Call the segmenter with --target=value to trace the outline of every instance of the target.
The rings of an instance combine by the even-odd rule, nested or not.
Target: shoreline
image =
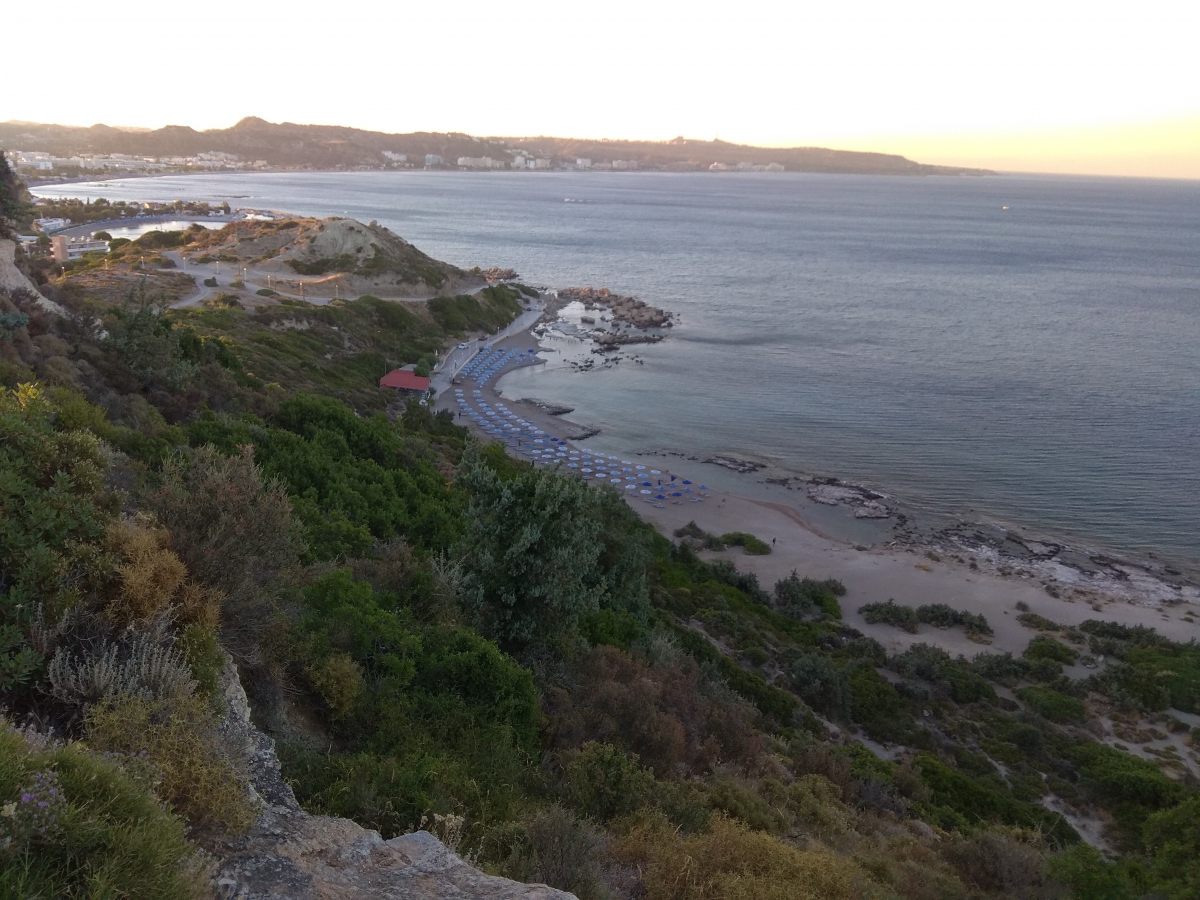
[[[1094,618],[1150,627],[1178,642],[1200,637],[1200,584],[1182,574],[1165,580],[1141,562],[1031,536],[1036,530],[962,521],[956,526],[929,528],[911,522],[919,513],[903,509],[894,497],[848,482],[789,474],[779,478],[764,464],[739,472],[727,465],[741,460],[708,458],[678,450],[615,448],[608,445],[604,455],[664,472],[709,488],[703,501],[669,500],[648,504],[624,495],[637,514],[672,541],[675,530],[693,520],[709,533],[748,532],[776,546],[770,555],[750,556],[738,548],[701,554],[705,559],[730,558],[741,570],[754,573],[766,591],[795,569],[803,576],[840,579],[849,591],[843,599],[843,621],[897,653],[918,642],[932,642],[953,653],[1008,652],[1018,656],[1037,632],[1017,623],[1017,603],[1066,627]],[[466,377],[459,387],[469,399],[472,391],[493,408],[499,404],[546,432],[584,451],[601,452],[589,439],[603,433],[571,416],[573,409],[547,409],[526,392],[504,384],[508,373],[533,365],[586,368],[570,361],[590,342],[551,327],[565,303],[548,302],[540,321],[501,342],[504,348],[536,353],[536,362],[502,370],[482,388]],[[984,643],[968,639],[962,631],[923,626],[913,635],[884,624],[868,625],[857,612],[859,606],[890,599],[913,606],[939,601],[986,617],[996,633]],[[854,511],[872,502],[881,497],[891,512],[890,518],[853,518]],[[848,494],[836,505],[813,499],[812,488],[837,487]],[[493,440],[467,417],[455,418],[483,440]],[[1080,664],[1073,677],[1084,677],[1088,671]]]

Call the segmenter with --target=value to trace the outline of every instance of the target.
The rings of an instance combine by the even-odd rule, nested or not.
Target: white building
[[[467,168],[492,168],[503,164],[499,164],[490,157],[464,157],[457,158],[457,166]]]
[[[709,166],[709,171],[727,171],[729,167],[725,164],[720,162],[715,162]]]
[[[576,165],[577,169],[590,169],[592,166],[592,160],[589,158],[576,158]]]
[[[514,169],[524,169],[527,165],[527,159],[522,155],[518,154],[512,161],[511,166]]]
[[[382,155],[392,162],[399,163],[407,163],[407,155],[386,150],[382,151]]]
[[[631,160],[612,160],[612,169],[617,170],[635,170],[639,167],[637,161]]]
[[[71,225],[71,220],[63,218],[40,218],[33,221],[34,227],[43,233],[47,233],[64,229]]]
[[[108,242],[92,240],[88,238],[69,238],[65,235],[56,235],[51,240],[54,259],[59,262],[78,259],[90,252],[109,253]]]
[[[539,169],[551,169],[551,160],[540,158],[534,161],[532,168]]]
[[[442,155],[432,154],[425,154],[425,166],[433,166],[442,165],[444,161]]]

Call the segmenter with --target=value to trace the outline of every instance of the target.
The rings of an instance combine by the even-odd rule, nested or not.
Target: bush
[[[811,653],[802,655],[792,662],[789,672],[793,689],[810,707],[828,717],[838,720],[844,720],[850,718],[852,707],[851,696],[845,673],[837,669],[829,657],[821,654]]]
[[[157,793],[200,834],[214,835],[242,832],[252,824],[257,813],[247,796],[245,780],[236,767],[240,752],[223,741],[209,707],[196,699],[159,702],[129,697],[94,706],[88,711],[85,728],[90,745],[96,749],[137,757],[144,753],[158,773]]]
[[[1029,668],[1028,664],[1022,659],[1012,657],[1010,653],[981,653],[976,655],[971,662],[972,669],[983,677],[989,680],[1004,683],[1012,683],[1025,676]]]
[[[351,657],[344,653],[336,652],[331,654],[322,661],[309,667],[307,671],[309,680],[325,702],[333,719],[344,718],[350,714],[362,690],[364,681],[362,669]]]
[[[915,611],[911,607],[897,604],[892,598],[885,603],[871,603],[858,608],[858,612],[868,624],[877,624],[881,623],[895,626],[913,634],[917,633],[919,620]]]
[[[941,628],[949,628],[960,624],[967,633],[987,636],[993,633],[992,629],[984,616],[955,609],[945,604],[938,603],[920,606],[916,611],[917,618],[922,622]]]
[[[519,881],[542,884],[573,893],[582,900],[605,896],[599,886],[599,877],[604,857],[604,840],[584,821],[557,805],[539,813],[529,820],[502,867],[506,876]]]
[[[274,613],[273,597],[268,586],[282,569],[294,563],[302,547],[295,534],[290,503],[281,484],[264,478],[254,461],[252,448],[246,446],[237,456],[225,456],[209,445],[189,453],[178,453],[167,460],[162,469],[160,489],[146,497],[162,523],[171,533],[175,549],[187,568],[200,582],[224,594],[220,630],[234,655],[253,656]]]
[[[716,551],[723,551],[727,547],[722,539],[716,535],[706,532],[692,520],[686,525],[675,530],[674,534],[675,538],[690,538],[698,542],[702,549]]]
[[[1060,630],[1061,626],[1049,619],[1033,612],[1025,612],[1017,617],[1017,621],[1024,626],[1034,630],[1047,631],[1056,631]]]
[[[122,771],[113,760],[97,758],[76,745],[38,751],[5,724],[0,724],[0,806],[7,814],[0,816],[0,895],[14,898],[108,896],[145,900],[183,900],[208,896],[207,887],[193,862],[195,850],[186,840],[182,823],[162,807],[146,785]],[[48,805],[32,817],[24,811],[21,797],[41,795]]]
[[[1063,694],[1050,688],[1033,686],[1017,690],[1017,696],[1038,714],[1051,721],[1062,724],[1071,723],[1082,723],[1086,717],[1086,710],[1082,702],[1075,698]]]
[[[628,815],[646,804],[654,785],[653,774],[639,765],[637,757],[626,753],[611,744],[588,741],[579,750],[565,751],[561,754],[564,773],[564,789],[571,805],[585,816],[606,823],[616,818]]]
[[[215,288],[218,284],[216,277],[210,277],[203,280],[204,286]]]
[[[1022,653],[1023,658],[1030,661],[1048,661],[1065,665],[1073,665],[1080,654],[1077,651],[1056,640],[1045,635],[1036,635]]]
[[[793,618],[802,618],[811,613],[814,608],[835,619],[841,619],[841,610],[837,598],[846,594],[845,586],[836,579],[817,580],[805,577],[802,580],[794,569],[790,575],[775,584],[775,599],[777,608],[783,613]]]
[[[729,546],[742,546],[748,555],[766,555],[771,553],[771,546],[752,534],[740,532],[731,532],[721,535],[720,541]]]
[[[853,862],[824,850],[798,850],[767,834],[754,831],[728,818],[715,816],[707,833],[683,837],[662,817],[651,817],[631,828],[613,849],[618,859],[640,871],[647,900],[705,900],[712,897],[739,900],[845,900],[861,895],[854,889],[860,872]]]
[[[769,604],[770,598],[760,586],[756,574],[738,570],[733,562],[727,559],[718,559],[708,564],[708,569],[714,579],[722,583],[730,585],[745,594],[749,599],[765,605]]]

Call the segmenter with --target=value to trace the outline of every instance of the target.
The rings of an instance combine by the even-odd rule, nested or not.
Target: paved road
[[[431,377],[431,385],[435,399],[450,387],[452,378],[474,355],[485,347],[509,336],[523,331],[533,326],[540,318],[544,310],[544,303],[536,300],[532,307],[518,316],[507,327],[496,334],[487,336],[485,340],[467,341],[465,349],[456,346],[439,365]]]

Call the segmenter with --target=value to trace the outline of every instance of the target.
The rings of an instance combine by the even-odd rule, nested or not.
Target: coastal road
[[[440,363],[431,376],[431,385],[435,399],[451,386],[452,379],[471,358],[484,347],[531,328],[541,317],[545,307],[541,300],[534,302],[531,308],[522,313],[505,328],[494,335],[486,335],[484,339],[468,340],[465,348],[454,347]]]

